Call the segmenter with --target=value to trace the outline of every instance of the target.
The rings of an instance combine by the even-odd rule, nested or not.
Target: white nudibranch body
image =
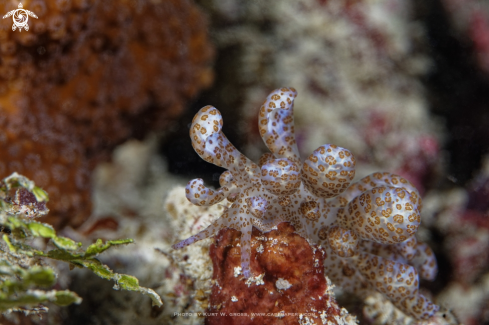
[[[408,181],[400,176],[388,173],[374,173],[351,184],[355,174],[355,158],[349,150],[329,144],[320,146],[302,163],[294,135],[293,103],[297,93],[293,88],[281,88],[272,92],[261,107],[258,122],[260,134],[271,152],[264,154],[257,165],[242,154],[232,145],[221,131],[223,123],[221,113],[212,106],[203,107],[193,119],[190,134],[195,151],[206,161],[227,169],[221,176],[219,189],[215,190],[205,187],[201,178],[189,182],[186,188],[186,195],[189,201],[200,206],[214,205],[226,199],[228,207],[222,215],[204,230],[174,245],[176,250],[202,239],[212,237],[220,230],[227,227],[241,231],[241,264],[243,276],[250,278],[251,235],[253,226],[264,232],[268,232],[281,222],[290,222],[295,228],[297,233],[319,245],[326,251],[325,272],[333,283],[364,296],[368,290],[377,290],[386,296],[402,311],[418,319],[427,319],[437,311],[438,307],[418,292],[419,276],[432,281],[437,271],[437,264],[433,253],[427,245],[417,242],[414,236],[420,223],[421,198],[415,187]]]

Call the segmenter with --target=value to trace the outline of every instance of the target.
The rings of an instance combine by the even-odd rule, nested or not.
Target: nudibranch
[[[251,276],[250,263],[252,226],[266,233],[282,222],[290,222],[300,235],[325,249],[325,272],[333,283],[349,291],[364,295],[370,290],[377,290],[383,294],[405,313],[417,319],[429,319],[439,308],[419,292],[419,278],[433,280],[437,271],[437,264],[432,250],[425,244],[417,242],[415,235],[420,223],[421,198],[416,188],[406,179],[390,173],[375,173],[352,183],[355,173],[355,158],[349,150],[330,144],[320,146],[302,163],[294,135],[293,103],[297,94],[294,88],[281,88],[272,92],[260,108],[258,121],[260,134],[270,151],[262,156],[256,165],[233,146],[222,132],[223,121],[220,112],[212,106],[203,107],[193,119],[190,130],[193,148],[204,160],[227,169],[220,177],[220,189],[214,190],[206,187],[201,179],[193,179],[186,187],[186,197],[191,203],[201,206],[210,206],[227,199],[226,208],[222,215],[204,230],[174,245],[175,249],[182,248],[202,239],[212,237],[220,230],[227,227],[241,231],[241,263],[243,275],[247,278]]]

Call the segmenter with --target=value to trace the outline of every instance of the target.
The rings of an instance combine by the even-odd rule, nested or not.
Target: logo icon
[[[9,12],[5,15],[4,14],[3,19],[7,18],[8,17],[13,16],[13,21],[12,30],[14,31],[18,28],[20,33],[23,27],[27,32],[29,29],[29,27],[27,23],[28,21],[28,15],[37,19],[38,17],[32,12],[28,10],[23,9],[23,7],[21,3],[19,3],[18,8]]]

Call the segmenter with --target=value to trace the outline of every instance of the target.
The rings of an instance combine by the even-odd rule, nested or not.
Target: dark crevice
[[[240,46],[233,46],[219,50],[215,64],[215,82],[212,88],[202,93],[199,97],[182,116],[175,125],[175,129],[167,135],[161,145],[161,152],[167,157],[169,172],[175,174],[191,178],[202,178],[207,186],[219,187],[219,176],[225,169],[216,166],[205,161],[197,155],[192,146],[189,134],[189,128],[193,118],[200,108],[209,105],[216,107],[222,114],[224,123],[222,131],[230,141],[234,145],[239,149],[242,144],[239,138],[238,126],[240,113],[236,111],[241,105],[243,101],[243,95],[239,90],[238,78],[234,77],[238,74],[238,62],[241,51]]]
[[[466,38],[462,37],[454,28],[448,14],[440,0],[415,0],[416,10],[427,31],[428,41],[428,50],[434,64],[433,71],[423,80],[428,92],[428,98],[432,112],[445,120],[448,133],[448,137],[444,148],[449,154],[447,173],[458,185],[463,186],[473,177],[475,172],[480,169],[482,156],[489,152],[489,130],[488,126],[489,118],[489,76],[479,68],[475,59],[473,44]]]

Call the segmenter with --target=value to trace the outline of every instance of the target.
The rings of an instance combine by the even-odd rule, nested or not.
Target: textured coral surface
[[[2,19],[0,25],[0,177],[16,171],[29,177],[51,194],[51,217],[69,216],[71,225],[78,225],[90,214],[90,175],[95,163],[106,158],[111,148],[129,138],[142,136],[152,129],[161,128],[182,111],[187,100],[213,78],[208,66],[212,51],[207,39],[206,26],[202,13],[189,1],[66,1],[34,0],[23,2],[24,8],[34,12],[39,18],[29,18],[29,31],[12,31],[12,18]],[[17,2],[1,2],[0,12],[6,12],[17,8]],[[69,220],[56,218],[59,227]]]
[[[206,240],[170,255],[171,245],[175,239],[182,239],[199,230],[222,211],[222,207],[197,207],[186,200],[184,185],[187,180],[177,178],[167,173],[166,165],[156,153],[155,137],[149,137],[143,142],[132,140],[114,150],[111,162],[100,164],[94,172],[94,213],[79,229],[63,229],[64,233],[85,243],[93,242],[97,238],[108,240],[119,238],[133,238],[135,243],[101,254],[98,258],[117,272],[130,274],[137,277],[141,286],[151,287],[160,295],[164,303],[163,308],[152,307],[149,300],[127,291],[114,291],[111,283],[82,270],[69,270],[67,265],[60,270],[59,274],[64,277],[64,283],[70,283],[69,288],[78,293],[84,300],[76,307],[61,310],[61,322],[47,317],[47,324],[59,324],[82,325],[95,324],[132,325],[136,324],[153,325],[172,324],[176,325],[203,324],[204,318],[196,315],[207,310],[207,298],[211,290],[212,264],[208,253],[211,240]],[[175,313],[190,313],[190,316],[175,316]]]
[[[213,262],[214,272],[213,276],[214,284],[210,298],[210,304],[209,313],[217,313],[217,316],[208,316],[206,324],[298,324],[302,319],[309,318],[309,324],[342,324],[346,321],[340,317],[342,312],[330,292],[331,285],[325,277],[324,270],[322,263],[324,259],[324,251],[316,247],[311,247],[305,239],[295,233],[295,229],[289,223],[280,223],[276,230],[266,233],[262,233],[255,228],[252,234],[251,270],[258,276],[246,280],[241,273],[240,248],[240,233],[233,229],[224,229],[217,235],[215,244],[211,245],[210,254]],[[241,314],[242,316],[229,316],[234,313]],[[219,316],[224,313],[228,316]],[[299,314],[303,315],[300,320]],[[274,314],[264,316],[268,313]],[[280,314],[291,314],[286,316]]]

